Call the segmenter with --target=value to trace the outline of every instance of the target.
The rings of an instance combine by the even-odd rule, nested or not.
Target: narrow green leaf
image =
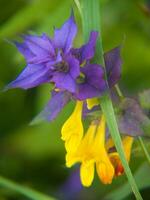
[[[0,186],[3,187],[4,187],[17,192],[33,200],[54,200],[54,198],[47,196],[41,193],[27,187],[23,186],[20,185],[16,183],[1,176],[0,177]]]
[[[138,188],[133,177],[130,169],[125,157],[122,144],[121,139],[118,128],[117,123],[115,116],[114,111],[111,100],[109,94],[106,94],[100,99],[101,103],[101,107],[104,114],[105,115],[109,130],[114,141],[116,148],[118,152],[123,165],[130,185],[133,191],[136,198],[136,199],[141,200],[142,198],[138,190]],[[81,9],[82,7],[82,9],[83,31],[85,40],[87,41],[87,39],[89,36],[90,31],[94,30],[101,31],[100,24],[100,15],[99,4],[99,0],[82,0]],[[99,39],[97,43],[96,54],[96,61],[104,66],[105,66],[104,57],[103,59],[103,54],[102,41],[100,36]]]
[[[75,3],[77,7],[80,14],[81,16],[82,14],[82,12],[79,0],[74,0]]]
[[[149,152],[148,152],[146,147],[144,143],[142,138],[140,137],[138,137],[140,144],[142,149],[149,164],[150,164],[150,159]]]

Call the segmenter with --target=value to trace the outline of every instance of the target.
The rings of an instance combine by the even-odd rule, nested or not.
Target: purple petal
[[[44,34],[41,36],[28,35],[24,36],[24,39],[32,43],[31,45],[31,49],[33,48],[33,51],[35,51],[36,54],[36,49],[34,50],[34,45],[35,45],[40,48],[44,50],[53,55],[55,55],[55,50],[52,42],[50,38],[45,34]],[[33,44],[33,47],[32,46]]]
[[[71,171],[71,173],[67,179],[63,184],[59,190],[58,192],[60,193],[60,198],[58,199],[72,200],[79,199],[79,194],[83,187],[80,180],[80,173],[79,169],[75,169],[74,171]]]
[[[11,82],[7,87],[6,85],[6,89],[13,88],[21,88],[26,89],[35,87],[44,83],[49,82],[51,77],[51,73],[50,70],[43,65],[37,65],[29,64],[21,73],[17,78],[17,79]]]
[[[121,73],[121,63],[122,65],[120,54],[120,47],[116,47],[118,48],[115,48],[106,53],[105,54],[104,56],[105,60],[106,70],[107,74],[108,82],[110,88],[114,86],[118,81],[120,79]]]
[[[75,92],[76,90],[76,85],[75,81],[69,73],[59,72],[55,72],[57,73],[53,74],[53,76],[51,80],[52,81],[55,83],[56,87],[56,88],[63,89],[64,89],[70,92]]]
[[[93,58],[95,51],[96,41],[98,36],[98,32],[94,31],[92,31],[90,35],[90,37],[88,43],[82,46],[81,48],[77,49],[72,49],[72,53],[80,60],[80,63],[82,63],[86,60],[91,60],[89,59]]]
[[[51,121],[55,119],[60,112],[69,101],[71,96],[70,95],[69,93],[64,91],[65,92],[52,92],[52,96],[50,100],[42,112],[33,120],[32,124],[33,124],[39,121],[46,120]]]
[[[75,79],[79,76],[80,72],[80,68],[79,61],[74,57],[70,55],[68,55],[65,57],[65,61],[68,63],[69,67],[69,72],[72,78]]]
[[[15,43],[20,52],[24,55],[27,60],[28,63],[33,64],[38,64],[44,62],[48,62],[46,61],[53,60],[55,57],[55,50],[51,41],[49,37],[45,34],[44,34],[41,36],[26,35],[22,38],[24,38],[24,43],[19,43],[17,42]]]
[[[144,134],[144,130],[143,129],[147,122],[148,121],[149,121],[147,117],[142,110],[140,106],[136,100],[129,98],[125,98],[121,104],[120,106],[121,110],[121,112],[119,116],[118,117],[118,121],[119,129],[122,134],[126,134],[132,136],[139,136]]]
[[[96,97],[102,95],[103,92],[107,89],[106,85],[106,81],[104,79],[104,71],[102,67],[98,65],[94,64],[89,64],[82,68],[82,72],[85,76],[85,82],[83,83],[78,84],[78,89],[75,95],[79,100],[84,100],[88,98],[91,98]]]
[[[25,58],[28,63],[29,63],[30,59],[31,59],[35,56],[30,50],[26,44],[24,43],[15,42],[15,44],[17,48],[20,52]]]
[[[132,119],[126,116],[127,117],[123,117],[119,119],[119,129],[122,134],[133,136],[139,136],[144,134],[142,129],[139,125],[139,122],[135,119],[134,118]]]
[[[64,61],[63,60],[61,53],[61,51],[58,51],[57,55],[56,55],[55,59],[54,59],[50,61],[50,59],[46,64],[45,62],[46,67],[51,68],[49,69],[54,69],[55,68],[54,65],[59,63],[60,62]]]
[[[64,72],[62,71],[54,71],[52,79],[56,85],[57,88],[62,89],[68,90],[70,92],[75,92],[76,90],[76,79],[79,75],[80,73],[80,69],[79,62],[76,58],[69,54],[64,57],[64,61],[68,67],[69,68],[67,72],[65,70]],[[54,69],[55,70],[55,66],[53,67]]]
[[[100,96],[100,91],[94,87],[88,84],[81,84],[78,89],[78,90],[75,95],[75,97],[79,100],[84,100],[88,98],[92,98],[98,96]]]
[[[101,65],[93,64],[88,64],[86,67],[82,68],[82,71],[86,76],[88,84],[89,84],[94,87],[100,90],[101,91],[105,89],[106,83],[104,80],[104,72],[103,67],[99,66]]]
[[[77,31],[77,27],[74,20],[74,16],[72,13],[69,19],[68,19],[60,29],[55,29],[54,38],[54,43],[57,49],[58,48],[62,48],[65,54],[66,53],[70,50],[70,49],[72,46],[73,41]]]

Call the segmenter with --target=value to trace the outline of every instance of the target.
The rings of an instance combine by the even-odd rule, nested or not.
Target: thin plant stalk
[[[150,156],[144,143],[142,138],[140,137],[138,137],[139,142],[143,151],[148,162],[150,165]]]

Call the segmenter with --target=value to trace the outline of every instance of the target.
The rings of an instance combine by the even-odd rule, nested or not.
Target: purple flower
[[[37,86],[46,82],[53,82],[61,89],[65,89],[71,92],[75,92],[75,80],[79,73],[79,62],[74,56],[69,53],[72,46],[73,41],[77,31],[77,28],[75,23],[73,13],[71,16],[64,24],[60,29],[55,29],[54,38],[52,39],[45,34],[41,36],[34,36],[30,35],[26,36],[23,36],[25,42],[21,43],[15,43],[20,52],[23,54],[27,62],[27,66],[17,78],[17,79],[11,82],[5,89],[14,88],[21,88],[26,89],[31,88]]]
[[[121,74],[121,66],[122,64],[120,54],[120,47],[117,47],[109,51],[104,54],[105,63],[106,67],[107,79],[109,87],[111,88],[117,83],[120,78]]]
[[[84,100],[88,98],[98,97],[99,96],[103,94],[108,88],[105,80],[104,79],[104,71],[102,66],[95,64],[91,64],[87,63],[86,65],[81,68],[81,73],[77,80],[78,84],[77,86],[77,90],[75,94],[75,97],[80,100]],[[120,49],[121,48],[117,47],[105,53],[104,57],[106,66],[106,71],[108,84],[111,89],[116,83],[117,83],[120,78],[121,74],[121,66]],[[86,59],[90,59],[93,54],[94,44],[96,40],[97,34],[95,33],[91,33],[90,39],[88,43],[79,49],[78,53],[80,52],[80,61],[82,63],[86,57]],[[88,53],[87,49],[88,50],[90,51],[90,47],[92,50],[92,54]],[[82,49],[83,51],[79,51]]]
[[[72,44],[77,31],[77,27],[75,23],[73,13],[60,29],[55,29],[54,35],[53,39],[49,38],[45,33],[41,36],[35,36],[31,35],[23,36],[23,43],[15,43],[18,49],[24,56],[27,62],[27,66],[16,79],[7,85],[5,89],[14,88],[21,88],[26,89],[38,86],[38,85],[49,82],[54,82],[57,88],[62,90],[66,90],[72,93],[76,93],[77,89],[78,89],[76,81],[77,78],[80,74],[80,64],[85,61],[89,61],[94,55],[96,40],[98,36],[98,33],[93,31],[90,36],[88,43],[84,45],[78,49],[72,49]]]
[[[121,112],[118,116],[118,123],[120,132],[123,134],[129,135],[134,137],[144,135],[144,130],[147,125],[149,125],[149,120],[147,116],[145,114],[140,106],[137,101],[131,98],[126,98],[121,102],[120,107]]]
[[[78,84],[77,86],[78,86],[77,90],[75,94],[75,97],[80,100],[84,100],[88,98],[98,97],[98,96],[102,95],[103,92],[106,91],[106,82],[104,79],[104,71],[102,67],[98,65],[94,64],[86,64],[86,66],[82,68],[81,69],[81,73],[77,80]]]

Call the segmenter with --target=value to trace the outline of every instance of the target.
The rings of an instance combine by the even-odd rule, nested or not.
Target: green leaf
[[[19,193],[33,200],[54,200],[54,198],[47,196],[41,193],[27,187],[23,186],[20,185],[12,181],[1,176],[0,177],[0,186],[10,189]]]
[[[106,118],[107,124],[116,147],[125,170],[129,183],[136,198],[136,199],[141,200],[142,198],[138,190],[138,188],[133,177],[130,169],[125,157],[122,144],[121,139],[118,128],[117,123],[115,116],[114,111],[111,100],[108,92],[107,94],[106,94],[100,99],[101,105],[102,110]],[[82,0],[81,8],[82,8],[83,29],[85,41],[89,36],[90,31],[94,30],[101,31],[100,22],[99,0]],[[103,55],[102,41],[100,37],[99,38],[97,43],[95,60],[99,63],[105,66]]]

